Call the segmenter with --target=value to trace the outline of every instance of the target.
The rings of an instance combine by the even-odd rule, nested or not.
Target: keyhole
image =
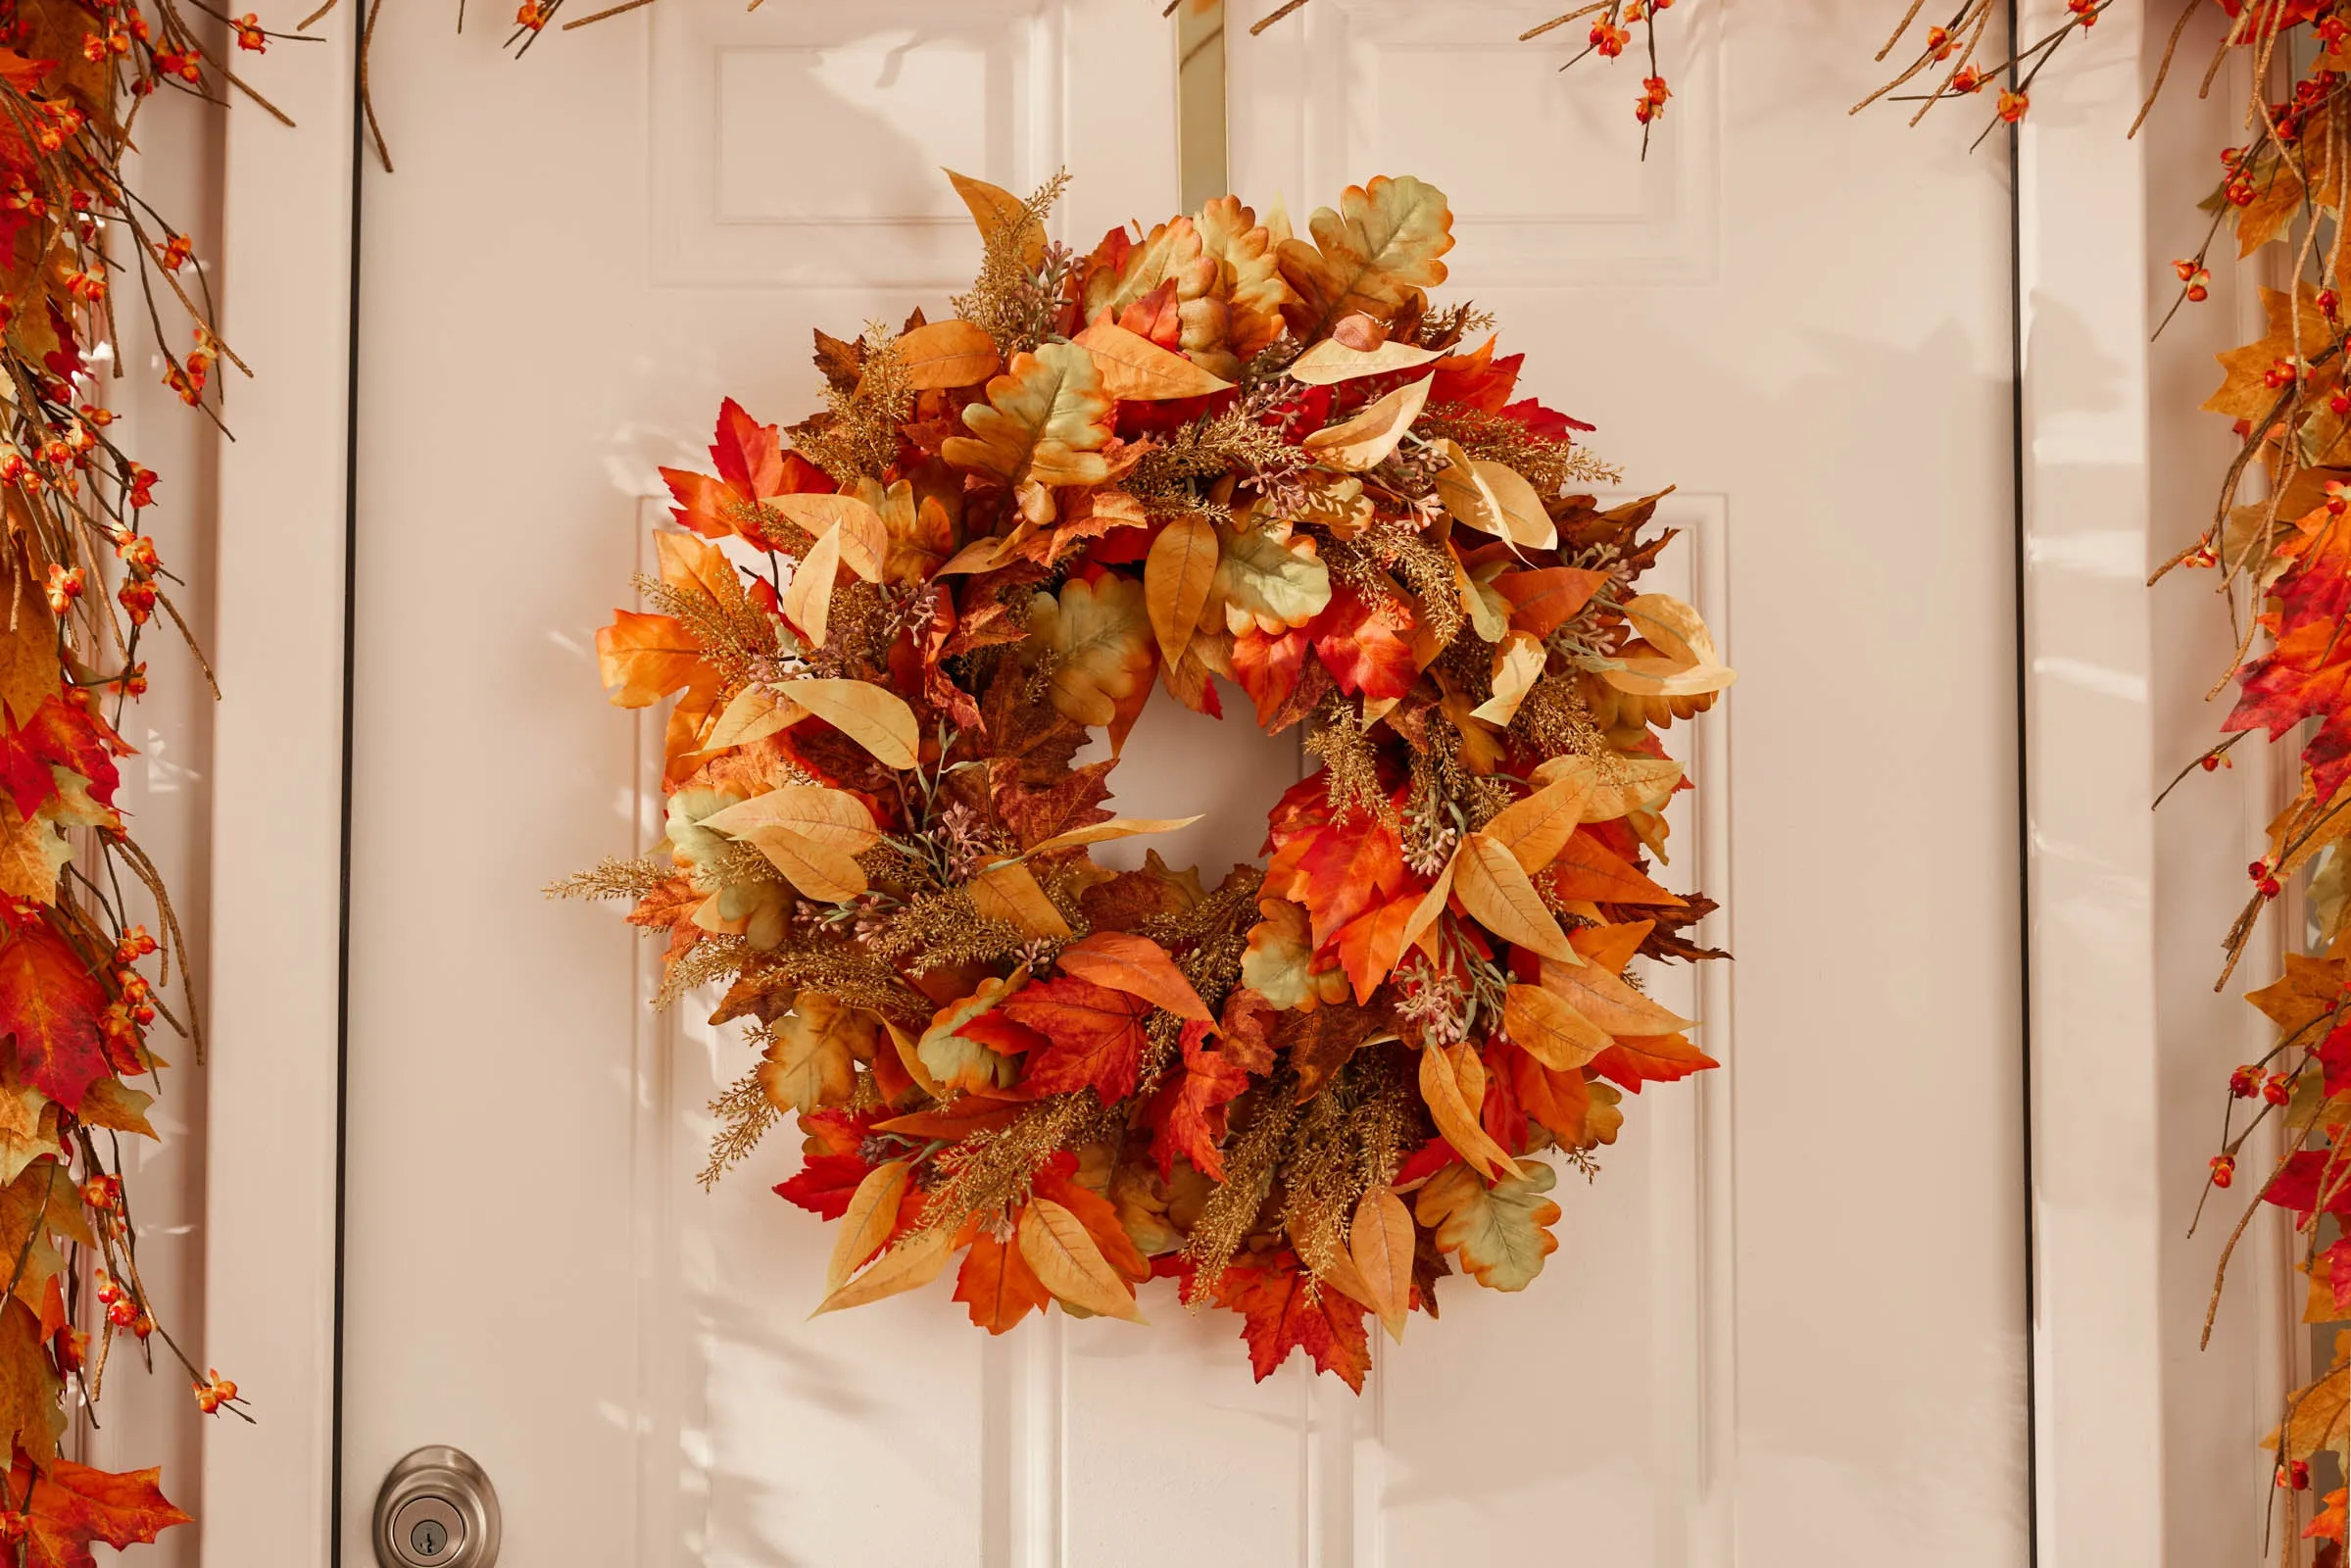
[[[412,1545],[420,1556],[429,1557],[437,1556],[446,1546],[448,1538],[447,1530],[438,1520],[427,1520],[418,1522],[412,1534]]]

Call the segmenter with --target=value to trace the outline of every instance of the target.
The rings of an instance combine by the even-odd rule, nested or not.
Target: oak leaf
[[[1452,248],[1451,217],[1443,192],[1411,176],[1376,176],[1365,186],[1349,186],[1342,195],[1339,210],[1319,209],[1308,221],[1313,244],[1290,237],[1278,246],[1282,273],[1300,298],[1283,311],[1295,336],[1311,344],[1346,317],[1360,312],[1383,321],[1391,318],[1417,294],[1445,282],[1447,270],[1439,259]]]
[[[1258,907],[1264,918],[1249,930],[1242,962],[1242,983],[1278,1010],[1310,1010],[1318,1004],[1342,1001],[1348,993],[1348,979],[1339,967],[1316,969],[1309,915],[1303,905],[1280,897],[1261,900]]]
[[[760,1087],[773,1104],[806,1113],[846,1101],[854,1088],[855,1062],[872,1057],[877,1026],[871,1014],[830,996],[805,993],[796,1000],[794,1012],[776,1025],[757,1072]]]
[[[1547,1229],[1561,1217],[1560,1207],[1545,1196],[1555,1185],[1556,1173],[1546,1162],[1519,1160],[1513,1172],[1490,1187],[1465,1166],[1453,1166],[1438,1173],[1419,1191],[1414,1214],[1421,1225],[1433,1229],[1438,1248],[1458,1254],[1465,1269],[1485,1287],[1505,1291],[1523,1290],[1541,1272],[1545,1258],[1558,1248],[1557,1238]]]
[[[1037,657],[1054,657],[1050,683],[1054,706],[1075,723],[1114,729],[1113,746],[1149,695],[1155,657],[1143,585],[1127,577],[1105,576],[1095,582],[1073,577],[1055,595],[1040,593],[1032,597],[1029,645]]]
[[[1074,344],[1048,344],[1014,355],[1007,372],[988,382],[988,402],[968,405],[961,417],[973,434],[948,439],[941,452],[949,463],[994,477],[1009,487],[1029,482],[1050,486],[1101,484],[1107,476],[1107,463],[1101,450],[1112,440],[1110,417],[1114,406],[1087,350]]]
[[[1213,579],[1213,598],[1223,606],[1227,629],[1238,635],[1253,631],[1269,635],[1309,624],[1331,603],[1332,589],[1328,570],[1310,534],[1291,532],[1285,524],[1250,527],[1225,537]]]

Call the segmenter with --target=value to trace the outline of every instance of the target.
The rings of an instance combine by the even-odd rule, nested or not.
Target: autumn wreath
[[[960,1254],[955,1298],[994,1333],[1046,1306],[1137,1319],[1136,1286],[1156,1274],[1241,1313],[1258,1377],[1298,1348],[1359,1388],[1373,1313],[1396,1335],[1452,1263],[1496,1290],[1527,1286],[1554,1247],[1551,1151],[1586,1173],[1620,1126],[1619,1092],[1713,1065],[1628,968],[1632,959],[1707,957],[1689,933],[1712,905],[1650,879],[1682,774],[1657,732],[1707,708],[1733,678],[1690,606],[1633,588],[1670,535],[1647,530],[1656,497],[1606,510],[1573,488],[1616,476],[1573,442],[1582,425],[1515,393],[1521,361],[1470,343],[1488,318],[1426,301],[1453,242],[1445,196],[1409,176],[1353,187],[1299,239],[1228,196],[1140,235],[1117,229],[1083,256],[1047,239],[1057,179],[1027,200],[957,177],[984,238],[982,272],[950,318],[816,341],[828,409],[785,433],[723,405],[709,474],[665,471],[683,530],[659,536],[661,571],[598,637],[603,676],[623,708],[669,699],[661,852],[573,878],[565,892],[636,899],[632,921],[668,935],[664,1000],[724,981],[715,1020],[745,1019],[763,1059],[718,1101],[712,1181],[787,1110],[798,1115],[807,1161],[777,1192],[840,1225],[821,1311],[922,1287]],[[1267,733],[1303,723],[1319,767],[1272,807],[1266,859],[1208,886],[1193,871],[1105,869],[1089,846],[1182,825],[1109,813],[1111,760],[1077,761],[1091,729],[1121,741],[1157,684],[1195,710],[1220,714],[1215,675],[1238,683]]]

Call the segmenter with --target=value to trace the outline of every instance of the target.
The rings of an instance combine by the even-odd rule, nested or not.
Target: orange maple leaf
[[[108,1000],[84,959],[59,936],[42,927],[11,933],[0,945],[0,1033],[13,1037],[17,1081],[36,1089],[71,1110],[77,1110],[90,1084],[111,1072],[99,1020]]]
[[[1133,1092],[1148,1040],[1143,1024],[1152,1009],[1150,1003],[1081,978],[1066,976],[1027,987],[1003,1004],[1000,1010],[1045,1037],[1045,1044],[1029,1052],[1023,1087],[1038,1095],[1067,1093],[1092,1087],[1105,1103],[1113,1103]]]
[[[1318,1371],[1337,1374],[1359,1394],[1370,1359],[1365,1307],[1329,1287],[1309,1293],[1308,1281],[1294,1255],[1284,1252],[1269,1265],[1238,1265],[1228,1268],[1213,1290],[1215,1303],[1241,1313],[1255,1380],[1262,1382],[1297,1349],[1304,1348]]]
[[[96,1568],[90,1543],[97,1542],[117,1547],[155,1543],[163,1529],[191,1522],[191,1517],[168,1501],[158,1489],[159,1467],[113,1474],[58,1458],[36,1471],[20,1456],[10,1474],[11,1497],[25,1498],[27,1568]]]

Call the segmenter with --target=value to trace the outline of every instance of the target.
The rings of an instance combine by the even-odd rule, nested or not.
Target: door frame
[[[2254,1441],[2293,1361],[2279,1228],[2262,1226],[2212,1352],[2192,1354],[2215,1241],[2180,1242],[2212,1138],[2210,1105],[2229,1062],[2258,1055],[2249,1008],[2207,990],[2217,917],[2243,896],[2241,853],[2202,843],[2184,805],[2150,814],[2151,790],[2212,731],[2202,690],[2227,650],[2138,584],[2148,564],[2199,530],[2227,433],[2192,410],[2213,350],[2229,345],[2250,287],[2224,275],[2212,305],[2147,343],[2212,149],[2227,139],[2231,94],[2200,106],[2180,87],[2135,140],[2124,136],[2162,45],[2133,8],[2112,8],[2088,44],[2035,85],[2034,111],[2008,144],[2015,186],[2021,850],[2027,993],[2028,1217],[2035,1561],[2046,1566],[2230,1560],[2269,1490]],[[355,113],[358,0],[322,21],[326,49],[282,49],[250,64],[257,86],[301,122],[297,133],[247,111],[228,117],[221,290],[224,333],[263,373],[238,387],[220,467],[216,662],[223,691],[214,737],[211,1118],[206,1173],[206,1352],[255,1396],[262,1424],[208,1426],[200,1515],[207,1565],[334,1561],[342,1487],[337,1456],[348,644],[356,271],[362,124]],[[2259,763],[2198,783],[2228,792],[2250,836],[2266,817],[2272,781]],[[2022,0],[2027,35],[2063,0]],[[1902,134],[1880,121],[1854,134]]]

